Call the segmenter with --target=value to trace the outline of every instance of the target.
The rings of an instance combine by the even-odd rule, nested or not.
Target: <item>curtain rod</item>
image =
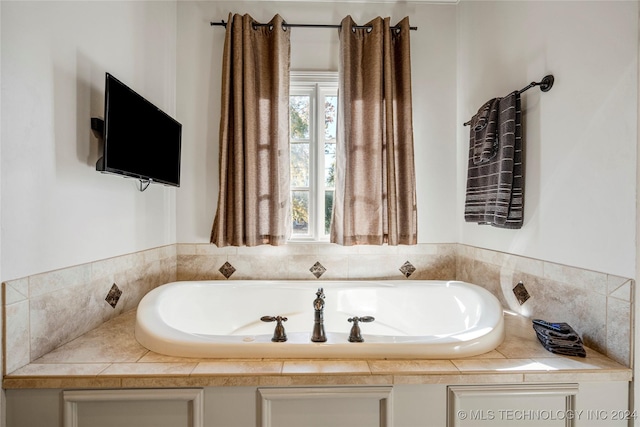
[[[284,22],[283,25],[285,27],[292,28],[296,27],[305,28],[341,28],[341,25],[337,24],[291,24]],[[210,26],[222,26],[226,28],[227,24],[223,19],[219,22],[210,22]],[[358,29],[369,29],[373,27],[366,25],[362,26],[354,25],[353,28]],[[254,26],[259,27],[265,26],[269,26],[270,24],[255,23]],[[416,30],[419,28],[412,25],[409,30]],[[399,29],[399,27],[397,26],[392,27],[392,29]]]
[[[543,92],[548,92],[552,87],[554,83],[554,75],[547,75],[539,82],[532,82],[528,85],[522,89],[517,92],[522,93],[535,86],[540,86],[540,90]],[[467,126],[471,124],[471,120],[470,120],[462,125]]]

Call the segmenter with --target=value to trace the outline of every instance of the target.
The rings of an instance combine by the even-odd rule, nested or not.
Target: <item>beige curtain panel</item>
[[[343,245],[369,244],[373,245],[390,244],[417,244],[417,224],[411,93],[410,34],[409,21],[406,17],[393,29],[388,18],[376,18],[365,25],[373,28],[354,28],[354,22],[349,15],[342,21],[340,31],[340,56],[338,140],[336,159],[336,184],[331,235],[331,241]]]
[[[220,129],[219,140],[219,198],[210,241],[220,247],[231,246],[281,245],[287,242],[291,221],[289,187],[289,101],[290,31],[282,27],[283,20],[278,14],[265,26],[261,26],[249,15],[230,15],[224,43]]]

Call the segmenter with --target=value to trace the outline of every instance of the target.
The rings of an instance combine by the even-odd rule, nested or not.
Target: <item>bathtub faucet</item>
[[[325,334],[323,322],[323,318],[324,300],[325,296],[323,290],[323,288],[319,288],[316,294],[316,298],[314,301],[314,305],[315,313],[313,333],[311,339],[312,342],[324,342],[327,340]]]

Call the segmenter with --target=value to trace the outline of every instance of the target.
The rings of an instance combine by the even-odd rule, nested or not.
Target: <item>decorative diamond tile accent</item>
[[[407,279],[408,278],[416,271],[416,268],[408,261],[406,261],[399,269]]]
[[[115,308],[118,302],[120,297],[122,294],[122,292],[115,283],[112,286],[105,299],[106,302],[114,308]]]
[[[227,279],[237,270],[228,262],[225,262],[218,271]]]
[[[309,271],[317,278],[319,278],[326,272],[326,268],[318,261],[311,267]]]
[[[524,304],[530,297],[530,296],[523,283],[524,282],[519,282],[513,289],[513,291],[520,305]]]

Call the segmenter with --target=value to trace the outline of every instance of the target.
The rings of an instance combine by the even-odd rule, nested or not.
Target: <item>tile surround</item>
[[[55,361],[55,349],[90,331],[106,321],[135,308],[144,294],[161,284],[176,280],[214,280],[273,279],[314,280],[320,271],[322,280],[359,279],[379,279],[404,280],[408,279],[463,280],[483,286],[497,296],[505,308],[528,317],[537,317],[570,323],[583,337],[586,345],[629,367],[631,363],[634,281],[630,279],[490,250],[457,244],[422,244],[414,246],[383,247],[369,246],[342,247],[337,245],[296,243],[278,247],[234,247],[220,248],[207,244],[176,244],[4,282],[4,296],[6,337],[5,372],[11,372],[46,354],[50,362]],[[115,282],[123,293],[114,309],[103,298]],[[521,280],[530,294],[529,299],[520,306],[512,289]],[[544,357],[546,352],[538,354],[534,351],[533,356]],[[100,355],[96,354],[96,363],[100,363]],[[109,337],[95,337],[101,341]],[[502,353],[512,351],[506,347]]]
[[[237,386],[354,385],[515,383],[548,381],[553,382],[630,381],[631,370],[588,348],[586,358],[568,357],[533,351],[541,348],[532,332],[528,330],[529,321],[521,316],[509,315],[505,317],[505,341],[491,352],[470,358],[445,360],[423,360],[401,359],[396,360],[354,359],[343,360],[319,359],[215,359],[181,358],[153,353],[137,343],[133,335],[135,314],[134,309],[105,323],[94,330],[54,351],[54,357],[47,355],[5,377],[3,384],[7,388],[117,388]],[[96,354],[102,355],[100,362],[96,361]]]

